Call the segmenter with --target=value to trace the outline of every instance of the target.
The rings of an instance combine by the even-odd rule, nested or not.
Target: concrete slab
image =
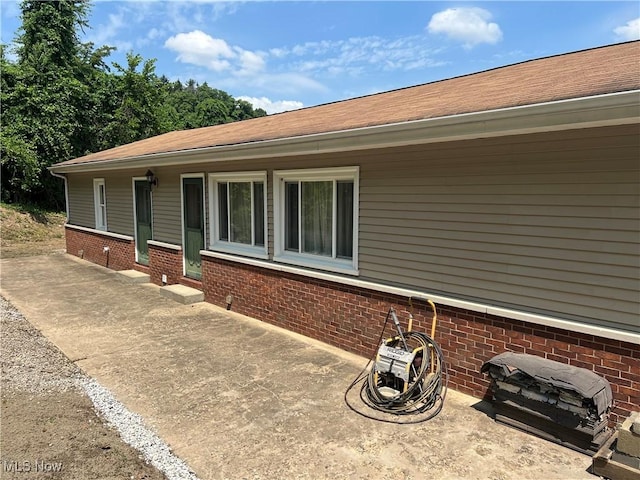
[[[204,301],[204,295],[202,291],[193,288],[178,284],[168,285],[160,288],[160,294],[165,297],[185,305],[188,305]]]
[[[633,412],[623,423],[620,427],[618,433],[618,440],[616,450],[620,452],[633,457],[640,458],[640,428],[637,430],[635,426],[636,424],[640,425],[640,412]]]
[[[123,270],[117,272],[119,278],[129,283],[150,283],[150,275],[136,270]]]
[[[138,413],[202,479],[406,479],[543,479],[592,480],[590,457],[497,423],[488,415],[490,405],[450,390],[441,413],[429,422],[407,426],[379,423],[356,415],[345,406],[343,394],[366,363],[365,359],[207,303],[184,305],[158,295],[157,288],[114,282],[111,271],[65,255],[1,260],[2,280],[0,293],[17,307],[25,317],[86,372],[107,388],[132,411]]]

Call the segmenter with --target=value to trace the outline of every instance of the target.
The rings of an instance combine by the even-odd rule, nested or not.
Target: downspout
[[[67,176],[64,174],[60,174],[56,173],[51,170],[49,170],[51,174],[55,177],[63,179],[64,183],[65,199],[65,206],[66,220],[65,224],[69,222],[69,209],[68,188],[68,183]]]

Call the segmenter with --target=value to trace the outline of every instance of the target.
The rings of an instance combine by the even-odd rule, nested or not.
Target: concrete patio
[[[65,254],[1,260],[2,278],[0,293],[17,307],[27,319],[87,373],[111,391],[127,407],[141,416],[202,479],[386,479],[595,479],[588,471],[592,458],[493,422],[489,405],[450,390],[443,411],[430,422],[405,426],[376,422],[356,415],[345,406],[343,393],[366,363],[365,359],[207,303],[185,305],[160,295],[158,286],[124,281],[117,273]]]

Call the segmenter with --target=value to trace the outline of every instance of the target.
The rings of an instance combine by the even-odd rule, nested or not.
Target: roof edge
[[[504,65],[500,65],[484,69],[485,70],[474,71],[453,76],[396,88],[389,90],[361,95],[314,105],[310,105],[296,110],[296,111],[313,109],[319,107],[341,103],[355,100],[383,95],[389,93],[412,89],[413,88],[436,84],[457,79],[474,76],[536,62],[543,61],[553,58],[564,57],[596,50],[602,50],[615,47],[626,44],[640,43],[640,40],[630,40],[583,48],[582,49],[546,55],[542,57],[529,58]],[[290,110],[269,115],[271,117],[287,114]]]
[[[53,173],[86,172],[205,163],[340,152],[444,142],[604,126],[631,124],[640,122],[640,89],[628,91],[535,104],[390,124],[238,144],[208,147],[81,163],[53,165],[47,168]]]

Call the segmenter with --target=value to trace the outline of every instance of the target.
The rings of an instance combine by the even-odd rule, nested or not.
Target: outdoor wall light
[[[158,185],[158,181],[154,174],[151,170],[147,170],[145,176],[149,184],[157,186]]]

